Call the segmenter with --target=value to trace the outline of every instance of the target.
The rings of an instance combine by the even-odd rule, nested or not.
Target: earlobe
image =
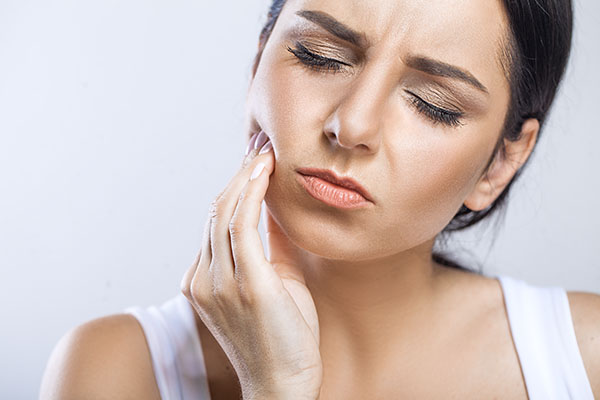
[[[476,211],[482,210],[492,204],[495,199],[499,196],[512,179],[521,166],[526,162],[532,151],[536,143],[539,130],[539,121],[534,118],[530,118],[523,123],[521,129],[521,135],[519,139],[515,141],[510,141],[504,138],[504,144],[505,152],[498,151],[488,171],[480,179],[464,202],[464,205],[471,210]]]

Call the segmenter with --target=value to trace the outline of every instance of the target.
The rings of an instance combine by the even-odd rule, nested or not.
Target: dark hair
[[[503,0],[508,23],[508,30],[500,46],[500,61],[508,80],[510,89],[510,99],[501,134],[482,176],[487,173],[495,157],[506,157],[506,150],[503,140],[516,141],[520,138],[522,124],[531,117],[539,121],[540,128],[536,140],[536,145],[539,140],[543,124],[548,114],[565,71],[571,48],[573,17],[571,0]],[[459,210],[436,239],[445,242],[449,233],[466,229],[492,214],[497,210],[501,217],[505,217],[507,197],[511,187],[531,158],[530,156],[519,169],[497,198],[485,209],[477,211],[471,210],[463,204]],[[263,50],[284,5],[287,0],[273,0],[267,16],[267,20],[260,33],[259,46],[252,69],[252,75],[255,75]],[[473,271],[461,265],[446,254],[434,251],[432,255],[433,260],[443,265],[469,271]]]

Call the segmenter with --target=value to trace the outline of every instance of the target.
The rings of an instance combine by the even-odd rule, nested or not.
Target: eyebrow
[[[405,64],[410,67],[421,71],[428,74],[442,77],[446,77],[460,80],[471,85],[481,91],[489,94],[488,89],[468,71],[450,64],[422,56],[411,55],[406,58]]]
[[[450,64],[424,56],[410,55],[404,61],[407,66],[431,75],[461,80],[466,83],[485,93],[489,94],[488,89],[476,78],[468,71]],[[301,10],[296,12],[297,15],[318,25],[340,39],[359,47],[366,47],[367,41],[364,34],[356,31],[343,24],[325,12],[313,10]]]
[[[338,21],[327,13],[321,11],[305,10],[296,11],[296,15],[297,15],[320,26],[332,34],[343,40],[360,47],[364,47],[366,41],[363,34],[361,34]]]

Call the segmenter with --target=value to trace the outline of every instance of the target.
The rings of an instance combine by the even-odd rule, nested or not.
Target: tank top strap
[[[191,399],[210,400],[210,394],[202,349],[193,313],[195,312],[183,294],[179,294],[158,307],[152,306],[145,308],[137,306],[127,308],[123,312],[131,314],[138,320],[143,329],[151,355],[154,373],[162,400],[186,400]]]
[[[540,287],[531,285],[522,280],[502,275],[496,275],[502,288],[511,331],[523,373],[529,398],[533,400],[571,399],[584,400],[594,400],[592,389],[583,362],[576,338],[566,290],[557,286]]]

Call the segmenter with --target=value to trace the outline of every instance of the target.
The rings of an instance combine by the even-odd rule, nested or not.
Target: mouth
[[[371,195],[361,184],[351,177],[341,177],[331,170],[312,168],[300,168],[296,170],[299,174],[299,180],[311,196],[329,205],[346,209],[362,207],[375,203]]]

